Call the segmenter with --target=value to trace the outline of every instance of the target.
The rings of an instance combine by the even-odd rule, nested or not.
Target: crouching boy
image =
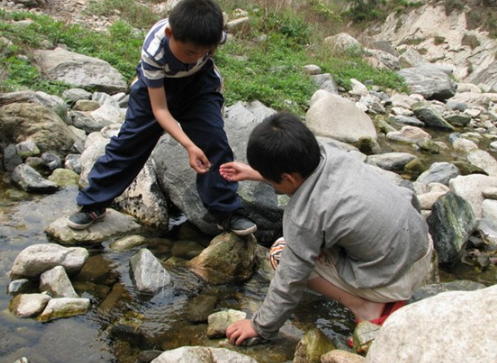
[[[257,336],[267,339],[273,338],[299,302],[307,287],[341,303],[352,312],[357,322],[367,320],[380,325],[391,313],[404,305],[415,289],[423,283],[431,261],[432,248],[425,221],[415,206],[416,196],[408,189],[396,185],[359,159],[332,145],[319,144],[311,131],[294,114],[278,113],[267,118],[252,131],[247,148],[248,165],[238,162],[224,163],[220,168],[221,175],[229,181],[256,180],[269,182],[277,191],[291,196],[283,217],[283,238],[277,241],[272,250],[272,258],[276,271],[263,304],[253,317],[233,323],[227,330],[227,336],[232,343],[239,345],[246,339]]]

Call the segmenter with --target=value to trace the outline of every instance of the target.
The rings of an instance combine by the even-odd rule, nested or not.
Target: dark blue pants
[[[201,200],[206,209],[218,219],[223,219],[230,213],[242,207],[241,201],[237,194],[238,183],[227,182],[219,173],[219,165],[233,160],[233,154],[226,136],[221,110],[224,100],[220,91],[220,79],[214,69],[213,63],[209,63],[199,72],[186,78],[166,78],[164,82],[169,110],[187,135],[205,154],[212,165],[207,174],[197,174],[196,185]],[[146,85],[139,79],[131,87],[129,104],[125,120],[117,137],[113,137],[105,149],[105,154],[97,160],[88,177],[89,185],[80,191],[77,197],[78,205],[85,206],[108,207],[133,181],[143,167],[164,131],[153,115]]]

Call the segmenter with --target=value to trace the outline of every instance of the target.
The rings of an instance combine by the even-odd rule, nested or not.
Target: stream
[[[6,175],[1,175],[0,191],[0,363],[13,363],[24,356],[34,363],[148,362],[161,351],[180,347],[197,345],[217,347],[224,346],[254,357],[259,363],[275,363],[292,361],[297,343],[304,332],[311,327],[320,328],[340,349],[346,349],[345,341],[354,329],[353,318],[349,311],[337,303],[308,292],[283,329],[282,337],[269,343],[248,348],[231,346],[225,339],[208,339],[206,332],[208,323],[191,321],[191,309],[202,308],[203,301],[215,301],[211,312],[229,309],[253,311],[261,304],[268,286],[268,281],[256,274],[247,283],[215,286],[205,284],[178,261],[192,258],[208,245],[210,238],[197,233],[181,215],[171,218],[171,230],[166,234],[156,231],[141,231],[147,239],[146,247],[165,265],[174,280],[174,293],[144,297],[136,293],[129,272],[129,258],[142,247],[117,252],[109,247],[113,240],[88,248],[90,256],[82,271],[71,279],[77,294],[91,300],[91,310],[86,314],[43,323],[32,319],[17,318],[8,310],[12,296],[7,293],[10,280],[8,274],[17,255],[25,248],[33,244],[52,243],[43,230],[55,220],[74,211],[77,186],[67,187],[52,195],[28,194],[11,185]],[[488,286],[497,283],[495,266],[485,273],[461,263],[439,272],[442,282],[463,279],[477,281]],[[457,159],[454,155],[424,155],[423,159],[430,158],[430,162]],[[395,149],[382,144],[383,151],[407,151],[415,154],[410,146],[398,145]],[[446,141],[447,135],[441,133],[437,137]],[[37,285],[32,285],[32,292],[37,292]]]

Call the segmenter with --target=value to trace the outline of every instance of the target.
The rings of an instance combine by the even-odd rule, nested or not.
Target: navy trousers
[[[234,211],[243,207],[237,192],[238,184],[227,181],[219,175],[219,165],[233,160],[233,154],[226,135],[221,111],[224,100],[219,90],[221,81],[214,67],[213,62],[209,62],[201,71],[191,76],[182,78],[165,78],[164,83],[169,110],[189,137],[205,154],[212,165],[207,174],[197,174],[196,185],[201,200],[205,208],[220,221]],[[139,79],[131,87],[129,103],[126,118],[117,137],[113,137],[106,147],[104,155],[100,157],[94,165],[88,177],[89,185],[80,191],[77,197],[78,206],[108,207],[133,181],[143,167],[164,131],[153,115],[147,88],[144,82]]]

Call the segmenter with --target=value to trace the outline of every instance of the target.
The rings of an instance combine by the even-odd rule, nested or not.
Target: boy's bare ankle
[[[356,321],[372,320],[380,318],[382,314],[383,310],[385,306],[385,303],[379,303],[368,301],[362,305],[360,309],[356,311],[353,311]]]

